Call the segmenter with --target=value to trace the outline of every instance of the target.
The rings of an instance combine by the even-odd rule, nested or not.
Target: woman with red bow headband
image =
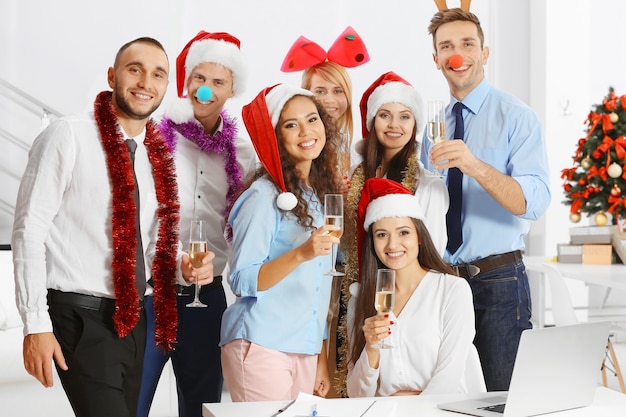
[[[350,76],[345,69],[359,66],[369,61],[369,55],[363,41],[353,28],[349,26],[338,37],[327,52],[319,45],[303,36],[299,37],[294,43],[287,54],[281,67],[282,72],[293,72],[303,70],[301,87],[314,93],[323,110],[334,120],[336,129],[341,133],[341,142],[339,150],[339,171],[347,177],[350,169],[351,159],[351,148],[353,132],[352,97],[352,86]]]
[[[339,133],[340,142],[338,148],[337,172],[341,175],[344,186],[343,193],[347,192],[349,184],[349,176],[351,165],[361,158],[353,149],[352,142],[354,125],[352,110],[352,86],[351,79],[346,69],[359,66],[369,61],[369,55],[362,39],[352,27],[348,26],[338,37],[327,52],[319,45],[303,36],[298,37],[288,52],[281,67],[282,72],[292,72],[304,70],[302,77],[301,87],[314,93],[318,102],[334,123],[335,130]],[[329,343],[329,371],[332,377],[335,372],[335,360],[337,348],[334,338],[339,306],[340,289],[342,280],[336,279],[333,283],[329,319],[331,329]],[[343,259],[342,253],[338,253],[337,260],[338,268],[342,269]]]

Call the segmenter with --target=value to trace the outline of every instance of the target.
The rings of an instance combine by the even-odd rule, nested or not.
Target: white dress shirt
[[[52,328],[47,305],[47,288],[115,299],[111,267],[113,254],[111,217],[112,211],[111,187],[106,159],[93,113],[65,117],[54,122],[36,138],[29,153],[29,160],[22,179],[17,199],[12,241],[17,303],[24,325],[24,334],[51,332]],[[151,269],[157,234],[157,203],[151,165],[143,142],[146,130],[136,137],[135,169],[140,195],[141,228],[147,278]],[[177,275],[179,282],[184,282],[179,271]]]
[[[364,348],[361,355],[353,367],[348,370],[347,389],[349,397],[389,396],[399,391],[421,391],[425,394],[441,394],[466,393],[465,374],[467,358],[473,348],[474,328],[474,311],[471,291],[468,282],[461,278],[431,271],[427,273],[408,301],[391,328],[391,335],[384,340],[394,348],[380,350],[379,367],[375,369],[369,367],[367,352]],[[348,314],[348,334],[352,334],[354,323]],[[350,299],[349,311],[353,309],[357,296]]]
[[[231,256],[231,250],[230,243],[226,240],[224,232],[226,221],[226,194],[228,190],[227,174],[225,170],[226,161],[223,155],[215,153],[206,153],[190,140],[184,138],[178,131],[175,151],[176,165],[180,203],[181,207],[180,218],[180,239],[186,248],[189,241],[190,223],[192,219],[207,220],[207,231],[208,249],[216,254],[213,262],[215,275],[222,274]],[[244,182],[247,175],[255,170],[256,155],[250,141],[240,138],[236,138],[235,143],[237,160],[243,176]],[[221,123],[218,130],[222,128]]]

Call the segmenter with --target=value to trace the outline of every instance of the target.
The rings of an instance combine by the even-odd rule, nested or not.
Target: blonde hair
[[[345,68],[342,66],[333,62],[325,61],[312,66],[303,72],[302,78],[301,87],[308,90],[311,90],[312,75],[317,75],[328,82],[336,84],[343,90],[347,100],[347,108],[345,113],[336,121],[336,127],[339,131],[347,133],[352,141],[353,132],[352,97],[352,87],[351,80]]]

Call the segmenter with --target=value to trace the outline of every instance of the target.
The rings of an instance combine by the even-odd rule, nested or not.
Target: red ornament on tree
[[[611,195],[615,197],[617,197],[621,195],[621,190],[618,185],[614,185],[610,192]]]

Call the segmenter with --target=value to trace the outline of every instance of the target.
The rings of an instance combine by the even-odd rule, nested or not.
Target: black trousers
[[[60,380],[76,416],[81,417],[136,417],[141,380],[146,339],[146,318],[142,307],[139,323],[124,339],[118,337],[113,325],[114,300],[102,299],[101,305],[97,308],[83,306],[66,302],[58,302],[59,298],[66,300],[71,293],[60,293],[49,289],[48,299],[49,309],[55,335],[60,344],[69,369],[64,371],[57,367]]]

